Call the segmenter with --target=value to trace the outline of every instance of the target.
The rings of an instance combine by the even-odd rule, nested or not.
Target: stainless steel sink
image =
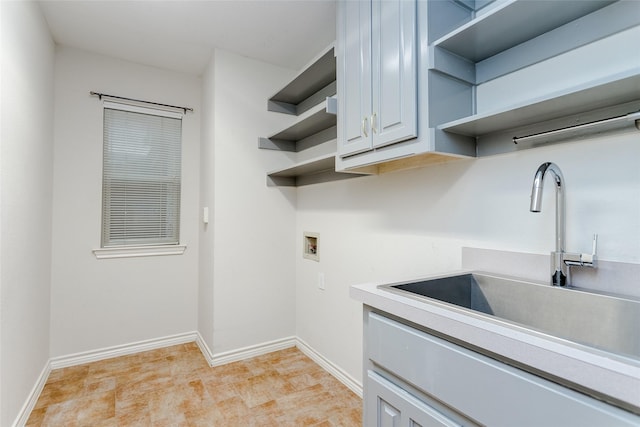
[[[640,299],[583,291],[573,288],[562,288],[482,273],[470,273],[415,282],[387,285],[383,285],[385,289],[416,298],[447,305],[457,310],[461,309],[482,316],[503,321],[577,343],[597,348],[617,354],[640,359]]]

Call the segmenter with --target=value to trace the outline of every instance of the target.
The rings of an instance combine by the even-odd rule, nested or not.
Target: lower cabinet
[[[418,399],[376,373],[369,370],[366,381],[365,410],[365,426],[372,427],[460,427],[460,424],[456,423],[437,411],[425,402]]]
[[[367,308],[365,319],[365,355],[364,426],[396,427],[421,426],[457,426],[528,427],[636,427],[640,426],[640,416],[512,366],[432,335]]]

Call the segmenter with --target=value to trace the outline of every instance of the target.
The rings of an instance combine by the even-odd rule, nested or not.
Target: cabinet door
[[[415,0],[372,0],[372,111],[371,122],[373,139],[372,144],[375,148],[417,137],[417,44],[416,12],[417,4]]]
[[[461,427],[456,423],[424,402],[372,371],[368,371],[365,389],[365,413],[364,426],[381,427]]]
[[[338,100],[338,146],[339,154],[343,156],[371,150],[371,37],[371,1],[339,1],[338,6],[338,74],[339,93]]]

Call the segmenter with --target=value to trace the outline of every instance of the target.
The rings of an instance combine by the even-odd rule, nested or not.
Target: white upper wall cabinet
[[[340,157],[363,152],[412,138],[417,137],[417,60],[416,5],[415,1],[394,0],[390,1],[358,1],[341,3],[338,24],[343,42],[339,55],[340,94],[338,98],[339,129],[340,135],[338,149]]]
[[[640,61],[636,42],[640,34],[640,2],[621,0],[573,0],[551,1],[511,0],[482,1],[465,0],[339,1],[337,33],[338,144],[337,170],[382,170],[392,161],[413,156],[422,159],[449,157],[473,157],[529,148],[536,145],[513,143],[513,138],[640,111]]]
[[[469,20],[469,9],[462,3],[452,1],[442,2],[431,2],[411,0],[365,0],[361,1],[342,1],[338,3],[337,40],[338,128],[338,155],[336,161],[336,170],[364,170],[375,173],[377,164],[433,151],[433,142],[429,137],[427,94],[427,85],[440,84],[439,76],[428,75],[428,52],[424,49],[428,44],[429,36],[435,39]],[[467,83],[444,82],[433,95],[441,100],[451,93],[455,102],[462,95],[466,101],[472,97],[471,85]],[[473,156],[476,149],[464,140],[462,146],[442,151]],[[444,122],[461,116],[451,114],[451,108],[444,106],[432,113]],[[428,7],[434,10],[433,16],[439,15],[438,19],[432,18],[434,25],[426,25]],[[454,136],[452,140],[456,141],[461,138]],[[454,101],[444,101],[450,105]]]

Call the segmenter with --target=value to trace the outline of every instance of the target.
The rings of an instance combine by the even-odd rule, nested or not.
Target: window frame
[[[184,116],[182,111],[178,112],[170,110],[120,102],[105,100],[103,104],[102,115],[103,119],[102,124],[103,133],[102,158],[103,160],[101,194],[100,247],[92,250],[97,259],[110,258],[134,257],[160,255],[181,255],[186,249],[186,245],[181,243],[182,180],[183,182],[182,165],[183,137],[182,121]],[[147,243],[139,241],[128,244],[121,244],[105,241],[105,220],[106,216],[105,193],[106,189],[105,184],[105,146],[107,142],[104,136],[106,123],[105,118],[107,109],[117,110],[134,113],[164,117],[181,120],[179,148],[180,153],[179,168],[179,179],[177,209],[177,219],[175,225],[177,241],[164,243],[153,242]]]

